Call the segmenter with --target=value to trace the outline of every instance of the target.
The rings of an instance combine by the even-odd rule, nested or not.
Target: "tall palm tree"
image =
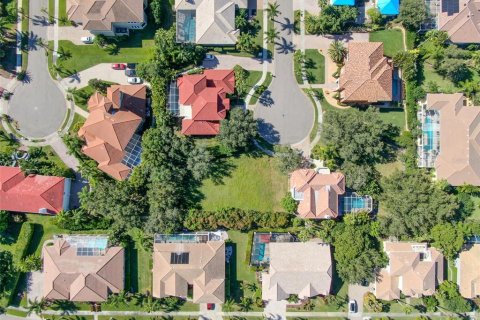
[[[338,65],[341,65],[346,57],[347,53],[347,51],[344,45],[341,41],[336,40],[330,44],[328,51],[328,53],[333,62],[334,62]]]
[[[250,311],[252,308],[253,300],[249,297],[242,297],[239,304],[240,308],[241,311],[246,312]]]
[[[275,43],[275,40],[279,38],[279,33],[274,27],[273,29],[269,29],[269,30],[265,32],[265,38],[268,44],[269,43]]]
[[[63,67],[61,65],[57,64],[53,64],[51,68],[52,72],[53,73],[55,77],[59,75],[64,71]]]
[[[67,60],[72,57],[72,53],[68,50],[67,50],[63,47],[60,46],[57,52],[58,58],[60,61],[64,61]]]
[[[268,3],[267,12],[268,18],[273,21],[281,12],[279,10],[279,5],[276,1],[273,3]]]
[[[233,310],[233,306],[234,308],[235,303],[233,299],[229,299],[227,300],[226,300],[223,306],[224,311],[227,312],[232,312]]]
[[[46,307],[47,305],[47,301],[44,297],[39,300],[38,301],[36,297],[35,300],[29,300],[28,313],[26,314],[31,315],[29,314],[34,313],[38,315],[41,315],[43,311]]]

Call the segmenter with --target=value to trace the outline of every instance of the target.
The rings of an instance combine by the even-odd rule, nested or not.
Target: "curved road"
[[[280,34],[280,37],[275,45],[275,57],[274,61],[275,77],[265,95],[261,97],[255,108],[254,115],[259,121],[259,129],[260,133],[267,141],[277,144],[294,144],[299,142],[308,137],[314,121],[314,107],[309,99],[299,87],[294,76],[293,65],[293,55],[295,48],[293,44],[293,25],[294,21],[293,4],[292,0],[277,0],[281,14],[275,19],[275,27]]]
[[[22,135],[33,138],[43,138],[57,131],[60,127],[65,117],[67,107],[64,95],[51,78],[48,69],[47,59],[44,49],[36,45],[36,39],[41,38],[45,41],[47,40],[47,25],[48,19],[41,11],[42,7],[48,7],[48,0],[36,0],[30,2],[30,18],[29,53],[29,57],[27,73],[27,79],[22,83],[17,86],[10,101],[7,114],[17,121]]]

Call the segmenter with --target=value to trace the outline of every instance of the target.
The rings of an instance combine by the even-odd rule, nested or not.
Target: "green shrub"
[[[295,213],[297,209],[298,205],[297,201],[294,200],[290,193],[291,192],[287,192],[285,196],[285,197],[282,198],[281,203],[282,207],[286,210],[284,211],[291,213]]]
[[[188,229],[193,230],[215,230],[221,228],[231,229],[243,231],[247,231],[257,228],[285,228],[290,226],[293,218],[292,214],[276,212],[262,212],[251,210],[244,210],[232,208],[228,208],[215,211],[190,210],[184,222],[184,226]]]
[[[23,223],[15,245],[16,256],[16,261],[14,261],[18,264],[22,259],[24,259],[27,253],[34,231],[34,227],[32,223],[26,222],[27,223]]]

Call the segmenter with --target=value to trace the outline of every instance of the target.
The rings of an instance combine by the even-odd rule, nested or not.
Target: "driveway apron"
[[[44,49],[37,45],[37,39],[47,40],[47,35],[48,19],[41,11],[42,7],[48,8],[48,0],[35,0],[30,2],[30,15],[28,43],[29,51],[29,58],[27,72],[27,76],[24,82],[17,86],[9,104],[8,113],[18,124],[21,134],[27,137],[36,138],[40,138],[45,137],[57,131],[60,127],[65,117],[67,108],[65,99],[63,94],[51,78],[48,69],[47,57]]]
[[[255,108],[254,114],[259,123],[259,129],[260,133],[267,141],[277,144],[294,144],[299,142],[308,136],[313,126],[314,118],[314,107],[309,99],[306,95],[299,87],[294,76],[293,63],[293,57],[295,49],[293,42],[293,26],[294,22],[293,3],[291,0],[278,0],[280,15],[275,18],[275,27],[279,34],[279,39],[276,40],[274,62],[274,78],[269,88],[260,98]]]

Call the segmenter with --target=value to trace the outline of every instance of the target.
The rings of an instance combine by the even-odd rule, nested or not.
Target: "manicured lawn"
[[[262,71],[248,70],[248,76],[246,82],[248,88],[252,88],[260,79],[262,75]]]
[[[475,209],[471,217],[469,217],[469,219],[478,220],[480,221],[480,197],[474,196],[472,196],[472,199],[475,205]]]
[[[59,0],[59,18],[60,20],[64,19],[68,19],[66,7],[66,0]],[[64,22],[60,23],[60,26],[71,25],[68,23],[62,23]]]
[[[67,170],[68,168],[64,162],[59,157],[51,146],[43,146],[42,148],[45,152],[47,156],[46,155],[47,160],[52,161],[55,165],[57,167],[62,168],[62,170]]]
[[[206,210],[214,210],[231,207],[243,209],[249,209],[263,211],[268,211],[281,210],[280,201],[287,191],[287,177],[279,172],[276,167],[273,158],[257,153],[252,153],[233,158],[228,158],[222,163],[216,163],[219,167],[217,171],[222,173],[221,177],[204,181],[200,191],[205,196],[200,205]]]
[[[6,312],[6,314],[18,317],[22,317],[24,318],[28,316],[28,313],[24,311],[11,309],[7,309]]]
[[[457,268],[454,263],[454,261],[450,260],[447,259],[447,265],[446,263],[447,269],[447,279],[454,282],[457,282],[457,272],[458,272]]]
[[[22,0],[22,8],[24,12],[24,16],[21,23],[22,29],[22,34],[27,35],[29,34],[29,17],[29,0]],[[27,70],[28,64],[28,49],[26,50],[22,50],[22,70]],[[22,47],[26,46],[27,48],[28,46],[28,36],[23,36],[22,39]]]
[[[90,97],[95,91],[95,89],[90,86],[87,86],[80,89],[78,89],[78,91],[74,96],[75,105],[86,111],[88,111],[88,101]]]
[[[305,52],[305,66],[307,78],[309,79],[309,83],[314,84],[321,84],[325,83],[325,57],[316,49],[306,49]],[[301,71],[301,67],[295,58],[294,63],[294,73],[298,84],[303,84],[303,81]]]
[[[385,122],[390,123],[400,128],[402,132],[405,128],[405,116],[404,109],[402,108],[379,108],[380,116],[381,119]]]
[[[268,71],[266,77],[262,85],[264,85],[267,89],[271,83],[273,79],[272,74],[269,72]],[[254,94],[250,100],[249,104],[251,105],[255,105],[256,104],[258,100],[261,95]]]
[[[312,129],[310,133],[310,141],[312,142],[315,138],[319,129],[318,116],[318,110],[314,99],[310,93],[305,89],[303,89],[303,90],[310,100],[314,109],[314,124]]]
[[[260,28],[260,29],[256,35],[255,42],[259,47],[263,47],[263,40],[264,36],[263,27],[263,10],[258,8],[256,16],[256,20],[259,22]]]
[[[402,34],[401,30],[395,29],[389,29],[385,30],[382,30],[369,33],[369,42],[384,42],[384,53],[386,56],[393,57],[396,52],[404,51],[403,45]]]
[[[16,149],[18,147],[18,143],[5,139],[2,137],[0,137],[0,152],[4,152],[9,153]],[[0,124],[0,131],[3,132],[8,135],[8,134],[3,127],[1,121]]]
[[[432,65],[427,61],[423,63],[423,85],[424,89],[427,89],[427,84],[431,81],[437,84],[439,88],[439,91],[443,93],[453,93],[457,91],[454,84],[448,78],[444,78],[435,72]]]
[[[77,113],[75,113],[73,121],[71,126],[69,130],[70,133],[77,133],[81,126],[82,126],[86,119]]]
[[[325,83],[325,58],[318,50],[314,49],[306,49],[305,52],[306,61],[305,64],[306,69],[307,77],[310,77],[309,82],[312,84],[321,84]]]
[[[243,232],[231,230],[228,233],[229,239],[234,243],[235,247],[235,252],[236,274],[237,280],[240,281],[255,282],[255,273],[249,265],[249,257],[246,257],[247,252],[248,234]]]

